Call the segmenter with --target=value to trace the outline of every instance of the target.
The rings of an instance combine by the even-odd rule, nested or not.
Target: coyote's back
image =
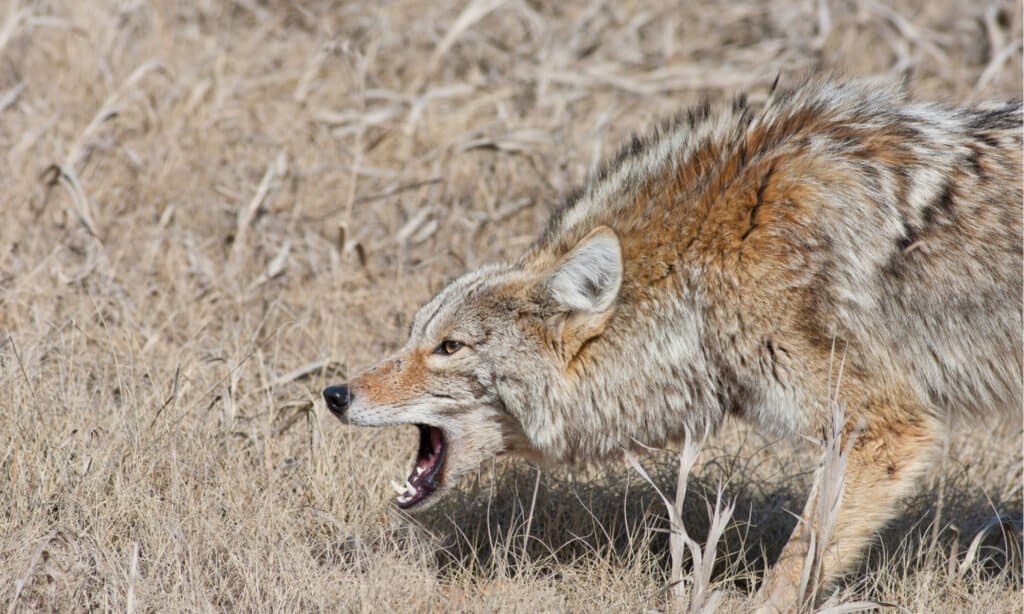
[[[880,151],[862,150],[864,161],[851,154],[863,194],[851,201],[864,203],[863,208],[837,213],[834,234],[842,237],[832,251],[839,262],[825,264],[820,271],[821,283],[810,290],[820,300],[833,302],[829,330],[876,355],[865,358],[904,370],[918,393],[930,406],[963,417],[1022,407],[1022,261],[1021,104],[1017,102],[973,110],[954,110],[924,105],[904,107],[891,115],[892,135]]]

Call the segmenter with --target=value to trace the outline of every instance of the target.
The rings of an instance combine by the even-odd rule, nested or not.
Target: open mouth
[[[447,449],[447,444],[443,431],[438,428],[421,424],[417,424],[419,431],[419,447],[412,471],[403,486],[396,481],[390,483],[397,493],[396,502],[399,508],[408,509],[419,504],[432,495],[439,486]]]

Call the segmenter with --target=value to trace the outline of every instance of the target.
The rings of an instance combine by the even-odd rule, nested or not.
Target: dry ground
[[[540,475],[522,462],[495,462],[464,483],[449,502],[413,523],[390,510],[388,480],[406,470],[415,435],[403,430],[356,430],[335,424],[318,399],[319,389],[399,345],[415,307],[460,271],[520,251],[541,228],[552,206],[628,133],[699,98],[749,91],[755,99],[773,78],[826,70],[907,80],[914,96],[959,102],[1021,95],[1021,7],[1015,3],[938,1],[636,2],[433,1],[383,4],[295,0],[123,0],[0,1],[0,485],[0,603],[14,610],[422,611],[445,606],[460,611],[635,611],[667,608],[666,514],[650,488],[625,469]],[[899,605],[902,611],[1021,611],[1020,563],[1007,562],[999,529],[970,544],[997,511],[1019,523],[1021,512],[1021,431],[965,424],[917,498],[844,588],[844,598],[870,598]],[[685,519],[698,535],[708,520],[702,496],[724,478],[738,508],[715,576],[729,595],[721,610],[744,611],[764,561],[778,552],[808,483],[808,451],[730,425],[699,464]],[[644,459],[664,487],[672,483],[670,456]]]

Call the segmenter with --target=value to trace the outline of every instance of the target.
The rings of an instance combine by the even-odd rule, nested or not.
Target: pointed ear
[[[556,303],[569,312],[584,312],[597,313],[607,311],[617,298],[622,278],[622,259],[618,238],[610,228],[603,226],[593,231],[580,241],[572,251],[565,256],[548,279],[547,287]]]
[[[618,296],[622,281],[623,267],[620,245],[616,235],[610,228],[602,226],[594,230],[578,243],[576,247],[560,261],[547,279],[546,288],[558,312],[548,320],[548,335],[553,345],[568,362],[584,343],[602,332],[613,311],[613,306]]]

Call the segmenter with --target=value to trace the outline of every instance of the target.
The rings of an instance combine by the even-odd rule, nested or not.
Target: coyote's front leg
[[[815,583],[814,572],[809,573],[811,580],[801,595],[801,580],[812,535],[817,533],[817,496],[812,494],[806,505],[802,518],[776,564],[769,572],[761,590],[762,612],[791,612],[814,604],[816,589],[819,595],[855,562],[874,535],[895,514],[897,502],[909,492],[924,469],[938,432],[936,423],[927,410],[915,402],[886,401],[865,406],[850,418],[844,431],[843,446],[849,446],[842,501],[827,548],[820,555],[820,575]]]

